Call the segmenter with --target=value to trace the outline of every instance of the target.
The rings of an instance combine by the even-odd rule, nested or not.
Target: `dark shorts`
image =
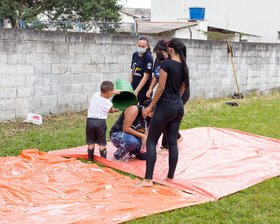
[[[93,144],[97,143],[99,145],[105,146],[106,144],[106,129],[107,131],[106,121],[105,119],[89,118],[87,118],[86,127],[86,138],[87,144]]]

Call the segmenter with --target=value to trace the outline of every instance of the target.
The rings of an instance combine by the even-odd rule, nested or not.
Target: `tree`
[[[97,22],[119,22],[119,15],[118,11],[120,10],[121,6],[117,4],[117,0],[50,0],[0,0],[0,18],[4,19],[8,19],[11,23],[13,28],[15,28],[18,20],[30,20],[34,21],[38,20],[36,16],[44,14],[51,21],[75,21],[84,22],[93,20]]]

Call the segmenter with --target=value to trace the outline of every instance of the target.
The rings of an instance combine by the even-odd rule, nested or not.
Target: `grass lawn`
[[[133,220],[127,223],[280,223],[280,178],[276,177],[237,193],[221,199],[217,201],[189,207]],[[209,126],[216,127],[229,128],[264,136],[280,139],[280,92],[274,92],[273,94],[265,96],[252,95],[241,100],[226,99],[210,100],[195,100],[188,103],[185,109],[185,114],[180,128],[184,129]],[[21,150],[31,148],[36,148],[42,151],[47,151],[85,145],[85,131],[86,111],[61,115],[44,116],[43,119],[44,124],[40,126],[24,123],[22,121],[10,122],[0,122],[0,157],[19,155]],[[107,121],[108,131],[119,114],[111,114]],[[224,104],[229,101],[236,102],[240,105],[235,107]]]

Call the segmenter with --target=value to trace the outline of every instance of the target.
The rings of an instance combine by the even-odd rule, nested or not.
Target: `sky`
[[[118,2],[122,4],[123,5],[125,6],[123,7],[134,8],[151,8],[151,0],[118,0]]]

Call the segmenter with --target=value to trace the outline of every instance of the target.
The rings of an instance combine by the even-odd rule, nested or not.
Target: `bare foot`
[[[183,137],[182,136],[178,139],[177,140],[177,144],[179,144],[183,141]]]
[[[137,188],[142,187],[148,187],[153,186],[153,181],[151,180],[145,179],[143,180],[139,183],[132,186],[135,187],[139,187]]]
[[[172,182],[174,180],[171,178],[166,178],[165,180],[168,182]]]

